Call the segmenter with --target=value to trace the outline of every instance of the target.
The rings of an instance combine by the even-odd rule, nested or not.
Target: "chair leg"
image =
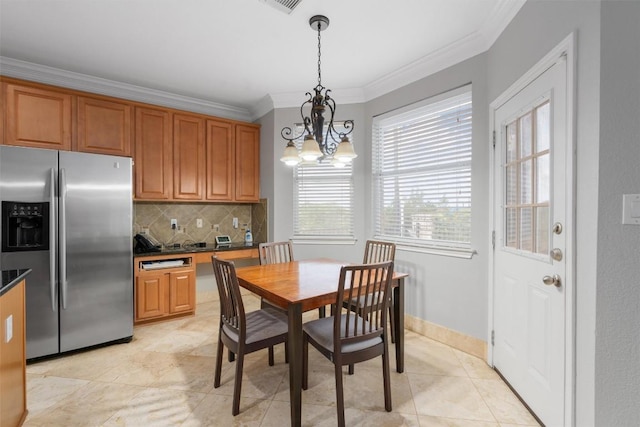
[[[232,415],[238,415],[240,411],[239,409],[240,405],[240,398],[242,382],[243,367],[244,357],[243,351],[239,351],[237,357],[235,379],[234,386],[234,390],[232,411]]]
[[[285,363],[289,364],[289,359],[288,344],[288,340],[285,340],[284,344],[285,356]]]
[[[390,304],[389,307],[389,314],[391,330],[390,337],[391,335],[391,342],[394,343],[396,338],[395,335],[395,323],[392,304]]]
[[[348,373],[349,375],[353,375],[354,373],[354,364],[349,364],[348,369]]]
[[[305,334],[303,338],[303,346],[302,365],[302,369],[303,373],[302,378],[302,389],[307,391],[308,387],[308,340]]]
[[[345,427],[344,404],[343,381],[342,376],[342,366],[334,361],[335,372],[336,392],[336,397],[338,424],[339,427]]]
[[[273,346],[270,346],[268,349],[268,356],[269,366],[273,366],[274,364],[274,351]]]
[[[389,358],[388,347],[385,341],[385,348],[382,355],[383,371],[384,396],[385,404],[385,410],[390,413],[392,409],[391,392],[390,377],[389,362]]]
[[[229,363],[234,362],[235,358],[235,356],[233,352],[229,349],[228,352],[228,361],[231,362]]]
[[[223,353],[223,344],[221,339],[219,336],[218,345],[216,356],[216,365],[214,379],[214,388],[218,388],[220,385],[221,369]]]
[[[319,313],[319,318],[323,318],[326,317],[326,306],[323,306],[318,309]]]

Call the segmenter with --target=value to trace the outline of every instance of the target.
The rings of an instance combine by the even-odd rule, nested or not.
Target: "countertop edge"
[[[18,270],[2,270],[3,281],[0,285],[0,296],[4,295],[4,294],[9,292],[14,286],[18,284],[27,276],[33,271],[30,269],[22,269]],[[5,272],[17,272],[16,276],[11,278],[7,283],[4,283]]]
[[[259,246],[258,242],[251,245],[234,244],[229,246],[217,246],[195,247],[191,246],[178,248],[165,248],[159,251],[155,252],[133,253],[134,258],[167,255],[182,254],[206,252],[218,252],[235,251],[249,249],[257,249]]]

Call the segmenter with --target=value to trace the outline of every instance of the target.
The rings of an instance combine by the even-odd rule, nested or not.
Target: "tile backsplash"
[[[258,204],[218,204],[133,202],[134,217],[133,234],[145,232],[164,244],[206,242],[211,244],[215,243],[215,236],[228,234],[234,243],[240,243],[244,241],[245,231],[248,226],[252,232],[254,242],[267,242],[267,200],[262,198]],[[177,219],[178,229],[171,229],[171,219]],[[238,228],[233,227],[233,217],[238,218]],[[202,228],[197,228],[197,219],[202,219]],[[214,228],[218,224],[218,231]]]

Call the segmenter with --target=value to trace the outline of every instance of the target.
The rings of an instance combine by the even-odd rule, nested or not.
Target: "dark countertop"
[[[2,281],[0,284],[0,297],[6,293],[23,280],[27,275],[31,273],[32,269],[19,269],[17,270],[2,270]]]
[[[214,243],[207,243],[207,246],[203,247],[199,247],[194,245],[184,245],[183,247],[175,248],[164,248],[158,252],[134,253],[135,257],[157,256],[162,255],[180,254],[202,252],[225,251],[229,251],[247,249],[258,248],[259,243],[254,243],[251,245],[246,245],[243,243],[233,243],[229,245],[218,246]]]

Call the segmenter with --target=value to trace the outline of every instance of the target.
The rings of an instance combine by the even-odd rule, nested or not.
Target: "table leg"
[[[288,344],[289,358],[290,399],[291,421],[291,425],[295,427],[301,426],[301,402],[302,380],[302,344],[303,340],[302,323],[302,312],[300,304],[290,304],[288,308],[289,340]]]
[[[395,339],[396,361],[396,369],[398,373],[402,373],[404,370],[404,311],[405,313],[404,305],[404,278],[398,278],[398,286],[393,288],[393,313],[395,324]]]

